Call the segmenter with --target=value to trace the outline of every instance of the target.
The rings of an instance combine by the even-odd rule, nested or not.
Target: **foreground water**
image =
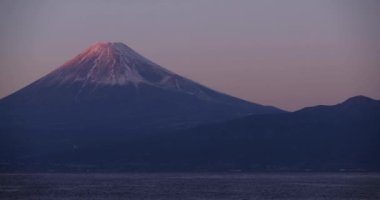
[[[0,174],[0,199],[15,199],[42,200],[55,199],[59,200],[88,199],[96,200],[107,199],[115,200],[125,199],[183,200],[235,200],[268,199],[295,200],[308,199],[312,200],[333,199],[380,199],[380,174],[322,174],[310,173],[278,174],[273,174]]]

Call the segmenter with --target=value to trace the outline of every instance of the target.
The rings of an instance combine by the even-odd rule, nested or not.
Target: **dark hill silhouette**
[[[344,102],[333,106],[319,106],[307,108],[291,113],[282,113],[270,115],[254,115],[229,121],[212,123],[189,129],[131,138],[123,141],[98,139],[93,138],[92,143],[80,137],[74,139],[75,146],[68,148],[57,148],[65,144],[61,142],[46,141],[45,145],[55,143],[55,148],[49,146],[43,149],[57,149],[49,154],[39,154],[35,152],[24,158],[24,162],[38,161],[45,164],[37,165],[38,169],[73,170],[148,171],[311,171],[337,171],[341,170],[354,171],[376,171],[380,169],[380,150],[379,146],[380,138],[380,101],[361,96],[351,98]],[[25,166],[16,165],[25,171]]]
[[[342,103],[332,106],[319,106],[307,108],[291,113],[286,113],[274,115],[257,115],[229,121],[202,126],[184,132],[172,134],[166,138],[168,142],[163,142],[162,147],[157,147],[158,149],[175,144],[172,148],[176,150],[168,160],[181,160],[185,165],[196,166],[201,166],[206,169],[230,170],[234,169],[249,170],[315,170],[319,171],[332,170],[380,170],[380,149],[379,145],[380,139],[380,101],[361,96],[357,96],[349,99]]]

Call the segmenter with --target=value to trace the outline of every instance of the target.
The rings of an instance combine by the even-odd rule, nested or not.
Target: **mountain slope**
[[[277,108],[255,104],[217,92],[167,70],[145,58],[122,43],[96,43],[86,50],[54,71],[23,89],[5,98],[0,101],[0,110],[7,115],[2,117],[10,123],[16,123],[15,129],[19,128],[28,129],[53,126],[53,128],[76,129],[86,129],[91,132],[92,128],[109,130],[111,126],[116,131],[136,130],[137,132],[145,130],[150,131],[163,128],[188,127],[207,122],[229,119],[250,114],[265,114],[283,112]]]

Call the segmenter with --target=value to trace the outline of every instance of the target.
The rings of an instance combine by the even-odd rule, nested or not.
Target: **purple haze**
[[[254,102],[273,105],[290,110],[317,104],[333,104],[349,97],[361,94],[380,99],[380,93],[380,59],[379,20],[380,3],[375,0],[289,0],[285,1],[265,0],[256,1],[242,0],[235,1],[209,0],[180,1],[174,0],[150,1],[103,1],[99,0],[63,1],[49,1],[45,0],[29,1],[13,0],[0,2],[0,97],[6,96],[48,73],[96,41],[119,41],[127,44],[155,62],[175,72],[218,90]]]

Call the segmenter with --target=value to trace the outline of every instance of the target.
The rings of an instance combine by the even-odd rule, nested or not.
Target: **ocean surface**
[[[251,200],[255,199],[274,200],[313,200],[336,199],[341,200],[380,199],[380,174],[350,173],[293,173],[233,174],[210,174],[204,173],[194,174],[165,173],[161,174],[0,174],[0,199],[4,200],[9,199],[48,200],[54,199],[59,200],[85,199],[98,200],[108,199],[113,200],[126,199],[147,200],[151,199],[156,200]]]

